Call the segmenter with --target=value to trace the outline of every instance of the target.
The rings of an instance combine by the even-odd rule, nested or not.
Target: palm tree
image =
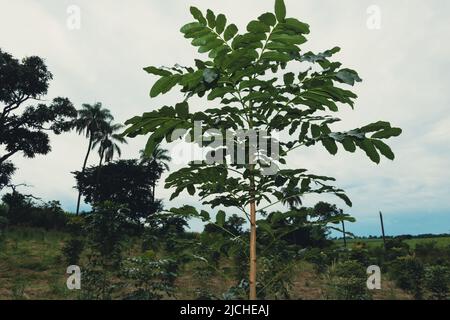
[[[108,125],[108,123],[114,119],[109,110],[105,108],[102,108],[102,103],[95,103],[94,105],[84,104],[82,105],[82,109],[78,110],[78,116],[76,121],[75,119],[75,128],[78,134],[82,134],[86,136],[89,140],[88,149],[83,163],[82,172],[85,171],[89,156],[93,146],[95,139],[99,132],[103,131]],[[78,215],[79,213],[81,198],[81,189],[79,191],[76,214]]]
[[[120,158],[121,154],[121,150],[118,144],[126,144],[127,142],[125,138],[121,135],[116,132],[121,131],[123,125],[119,124],[114,124],[110,121],[104,129],[96,134],[94,143],[92,147],[94,148],[99,147],[98,150],[100,158],[99,167],[101,167],[104,161],[107,163],[112,161],[116,153]]]
[[[155,166],[161,170],[161,172],[168,171],[169,169],[168,163],[173,159],[168,155],[169,151],[160,147],[158,144],[151,155],[147,155],[144,150],[140,150],[140,165],[151,165]],[[156,180],[153,183],[151,194],[153,202],[155,200],[155,196]]]
[[[299,187],[298,189],[297,187],[292,190],[288,191],[287,187],[282,190],[283,194],[283,198],[282,203],[284,205],[288,205],[292,211],[294,209],[299,205],[302,205],[301,193]]]

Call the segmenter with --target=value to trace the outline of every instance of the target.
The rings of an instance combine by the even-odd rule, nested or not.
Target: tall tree
[[[88,148],[84,160],[82,168],[82,172],[84,172],[86,168],[89,156],[96,138],[101,132],[105,131],[108,126],[109,122],[114,119],[109,110],[105,108],[103,108],[101,103],[96,103],[92,105],[87,104],[83,104],[82,109],[78,110],[78,117],[75,122],[75,126],[77,133],[85,135],[88,140]],[[81,199],[82,192],[79,190],[76,213],[77,215],[79,214]]]
[[[168,164],[172,159],[168,153],[170,152],[166,149],[162,149],[160,145],[157,145],[151,154],[147,155],[144,150],[140,150],[140,164],[149,164],[150,166],[154,166],[158,167],[161,171],[161,173],[170,169]],[[155,180],[151,192],[153,201],[155,198],[156,180]]]
[[[101,131],[96,134],[95,140],[93,144],[93,148],[98,147],[98,152],[100,157],[99,166],[101,167],[104,161],[107,163],[112,161],[116,153],[120,158],[121,154],[121,149],[119,144],[126,144],[127,142],[125,137],[118,133],[124,126],[120,124],[113,124],[111,120]]]
[[[192,45],[199,47],[199,53],[209,54],[204,60],[196,59],[193,67],[176,66],[172,68],[146,67],[147,72],[160,77],[149,91],[152,98],[166,93],[178,85],[186,96],[183,101],[173,106],[166,106],[133,118],[126,123],[129,127],[125,133],[130,137],[149,135],[145,153],[151,154],[156,146],[164,140],[171,142],[183,136],[203,147],[211,148],[205,161],[192,163],[169,176],[166,180],[166,188],[175,188],[172,200],[185,190],[191,195],[198,193],[205,205],[234,207],[242,211],[250,222],[250,254],[249,299],[257,299],[256,257],[257,205],[267,203],[265,207],[260,206],[260,212],[284,200],[284,187],[291,195],[296,188],[300,188],[300,195],[311,193],[332,193],[352,205],[343,190],[328,184],[333,178],[308,173],[306,169],[287,167],[287,155],[294,150],[321,144],[334,156],[338,151],[338,142],[346,151],[353,152],[359,147],[376,163],[380,163],[380,154],[392,160],[394,155],[390,148],[381,140],[401,135],[401,129],[392,127],[388,122],[381,121],[359,128],[343,132],[333,132],[331,125],[341,120],[330,114],[339,110],[340,104],[346,104],[353,108],[356,95],[342,86],[362,81],[356,72],[330,60],[333,55],[341,50],[337,47],[321,53],[303,52],[299,47],[307,41],[305,36],[309,33],[309,25],[294,18],[286,18],[286,8],[283,0],[275,0],[275,13],[266,13],[247,24],[247,32],[239,34],[236,25],[227,23],[227,18],[222,14],[217,15],[208,9],[206,16],[197,8],[192,7],[191,12],[195,20],[180,28],[185,37],[192,40]],[[190,113],[189,106],[193,96],[206,97],[211,101],[219,99],[220,107],[206,108],[198,112]],[[170,212],[210,220],[210,213],[186,206],[179,209],[173,208]],[[236,157],[236,147],[245,151],[245,161]],[[216,219],[218,224],[223,226],[225,212],[221,211]],[[283,140],[279,141],[274,137],[277,132],[285,133]],[[261,139],[256,143],[249,135],[255,135]],[[259,223],[259,229],[269,226]]]
[[[41,100],[47,93],[49,84],[53,77],[41,57],[33,56],[25,58],[20,61],[9,54],[0,49],[0,189],[8,184],[15,169],[14,165],[9,161],[16,154],[22,152],[25,157],[32,158],[38,155],[45,155],[51,151],[49,133],[59,134],[71,130],[71,122],[76,116],[76,111],[71,102],[66,98],[57,97],[49,104],[44,104]],[[28,105],[33,102],[37,103],[34,105]]]

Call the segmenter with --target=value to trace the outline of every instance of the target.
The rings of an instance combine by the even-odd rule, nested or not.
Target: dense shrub
[[[322,273],[326,271],[328,267],[331,263],[331,261],[328,255],[322,250],[318,248],[313,248],[307,250],[304,255],[304,259],[309,262],[313,264],[317,272]]]
[[[400,257],[402,257],[406,256],[410,254],[410,249],[409,245],[402,240],[402,238],[395,238],[393,239],[387,239],[386,244],[385,261],[392,261]]]
[[[62,251],[66,262],[70,265],[77,265],[84,247],[84,243],[82,240],[78,239],[71,239],[63,246]]]
[[[351,260],[339,262],[331,266],[329,272],[329,283],[328,294],[331,299],[342,300],[368,300],[372,298],[367,288],[366,281],[367,281],[366,268],[357,261]]]
[[[432,299],[443,300],[447,299],[449,294],[450,282],[450,270],[447,266],[436,265],[434,266],[430,266],[425,269],[425,284],[426,288],[430,293]]]
[[[414,252],[417,257],[424,263],[429,264],[448,264],[450,259],[450,247],[444,248],[439,247],[437,241],[426,241],[428,242],[418,243],[416,246]]]
[[[124,298],[131,300],[159,300],[165,297],[173,297],[174,293],[174,285],[177,277],[178,263],[174,260],[169,259],[159,260],[144,256],[130,259],[127,259],[124,263],[122,274],[128,280],[128,285],[132,287],[132,291]]]
[[[425,271],[422,262],[413,256],[407,256],[403,257],[400,257],[395,260],[389,264],[389,271],[392,278],[396,283],[398,287],[412,293],[416,299],[422,299],[423,295],[424,275]]]
[[[58,201],[50,201],[50,202],[38,205],[29,197],[15,191],[4,195],[2,199],[9,208],[5,217],[9,219],[9,224],[15,226],[23,226],[39,228],[43,228],[47,230],[55,229],[56,230],[63,230],[68,219],[69,215],[65,213]]]

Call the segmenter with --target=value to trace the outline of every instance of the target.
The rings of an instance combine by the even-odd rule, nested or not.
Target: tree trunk
[[[383,216],[381,210],[379,213],[381,225],[382,232],[382,236],[383,240],[384,248],[386,251],[386,241],[384,225]]]
[[[92,136],[92,134],[90,134],[88,150],[83,164],[82,173],[84,173],[87,163],[92,146],[93,141]],[[81,199],[81,189],[79,189],[79,191],[77,203],[76,215],[78,216],[79,214]]]
[[[254,199],[250,204],[251,231],[250,240],[250,266],[249,283],[250,287],[249,300],[257,300],[256,285],[257,262],[256,245],[256,205]]]

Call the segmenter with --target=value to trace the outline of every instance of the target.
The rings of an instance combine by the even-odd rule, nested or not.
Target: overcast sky
[[[411,233],[450,232],[450,119],[449,108],[450,62],[449,21],[450,2],[445,0],[341,0],[286,0],[288,14],[310,24],[311,30],[305,50],[322,51],[338,45],[343,49],[336,57],[346,66],[357,70],[364,81],[354,89],[359,96],[355,112],[344,107],[338,116],[344,120],[336,129],[350,129],[379,120],[386,120],[404,129],[403,135],[389,142],[398,156],[394,162],[383,159],[380,165],[372,164],[363,153],[351,154],[340,152],[337,157],[330,156],[322,147],[301,151],[290,158],[290,165],[309,169],[314,173],[337,177],[337,185],[346,189],[354,204],[354,208],[346,208],[342,202],[333,198],[320,198],[336,203],[357,218],[358,222],[347,229],[358,234],[379,234],[378,210],[384,211],[386,232],[390,234]],[[206,0],[175,1],[145,0],[122,1],[114,0],[66,1],[58,0],[0,0],[0,47],[18,58],[31,55],[43,56],[54,77],[48,96],[49,100],[57,96],[68,96],[78,108],[84,103],[101,102],[113,112],[117,122],[123,122],[134,116],[166,104],[174,104],[179,96],[171,94],[151,100],[148,93],[154,79],[141,69],[149,65],[191,65],[197,52],[179,32],[180,27],[191,20],[189,9],[190,5],[223,13],[243,31],[248,21],[273,8],[273,0],[230,1]],[[52,138],[52,153],[29,160],[17,155],[13,160],[19,168],[14,183],[27,183],[33,186],[29,191],[46,200],[59,199],[66,210],[74,210],[76,200],[72,171],[80,169],[88,142],[75,133]],[[81,29],[70,30],[67,25],[69,5],[79,6],[81,15]],[[124,148],[124,158],[137,157],[139,149],[144,148],[145,138],[133,139]],[[165,202],[167,207],[198,203],[197,199],[184,195],[172,203]],[[163,189],[162,184],[157,191],[160,198],[168,199],[172,191]],[[306,198],[306,204],[314,204],[319,198]],[[92,165],[98,161],[95,154],[91,159]],[[172,169],[178,168],[179,164],[173,164]],[[377,20],[377,10],[382,20]]]

